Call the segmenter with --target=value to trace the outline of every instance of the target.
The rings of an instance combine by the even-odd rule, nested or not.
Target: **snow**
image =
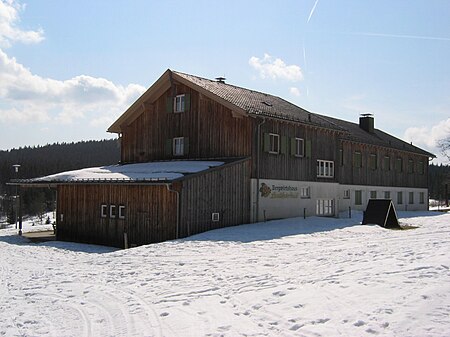
[[[120,165],[116,165],[88,168],[77,170],[64,172],[29,180],[29,182],[71,182],[91,180],[125,180],[129,181],[150,180],[172,180],[183,177],[186,174],[195,173],[206,170],[212,167],[223,165],[225,162],[215,161],[183,161],[178,161],[154,162]]]
[[[16,236],[13,229],[0,229],[0,335],[10,336],[315,336],[446,336],[450,330],[450,214],[435,212],[398,212],[401,224],[418,227],[410,230],[389,230],[376,226],[361,226],[361,213],[353,214],[353,219],[311,218],[295,218],[240,226],[212,231],[188,238],[124,250],[99,246],[62,242],[31,243],[25,238]]]

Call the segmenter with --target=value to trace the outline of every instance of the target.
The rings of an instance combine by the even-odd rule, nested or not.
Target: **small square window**
[[[391,198],[390,193],[390,191],[385,191],[384,194],[384,198],[386,199],[390,199]]]
[[[344,194],[343,198],[346,199],[350,199],[350,190],[344,190]]]
[[[110,218],[116,218],[116,206],[114,205],[110,205]]]
[[[185,111],[185,94],[181,94],[174,97],[174,112],[176,113]]]
[[[377,191],[370,191],[370,199],[377,199]]]
[[[216,213],[212,213],[212,221],[214,222],[218,222],[220,219],[220,215],[217,211]]]
[[[334,177],[334,163],[333,161],[321,160],[317,160],[317,177],[332,178]]]
[[[279,137],[279,135],[270,133],[269,136],[269,153],[276,154],[278,154],[280,150]]]
[[[304,155],[304,140],[301,138],[295,138],[295,156],[299,157],[303,157]]]
[[[177,156],[181,156],[184,155],[184,137],[175,137],[177,138],[173,138],[173,155]]]
[[[124,205],[120,205],[118,211],[119,215],[118,213],[118,218],[121,219],[125,219],[125,207]]]
[[[310,188],[308,187],[301,187],[300,190],[300,197],[303,198],[310,198]]]
[[[106,204],[102,204],[101,207],[101,216],[102,218],[106,218],[108,214],[108,206]]]

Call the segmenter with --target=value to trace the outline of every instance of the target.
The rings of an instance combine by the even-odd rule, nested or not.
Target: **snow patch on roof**
[[[208,169],[212,167],[223,165],[225,162],[215,161],[169,161],[165,162],[154,162],[96,167],[64,172],[38,178],[31,179],[32,182],[71,182],[94,181],[109,180],[132,181],[138,181],[157,180],[170,181],[182,177],[187,174],[197,173]]]

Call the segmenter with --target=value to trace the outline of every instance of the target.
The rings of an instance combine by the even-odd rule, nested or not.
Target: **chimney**
[[[372,113],[364,113],[360,115],[359,122],[359,127],[367,132],[372,133],[374,133],[374,118]]]
[[[219,77],[215,78],[218,83],[226,84],[225,83],[226,78],[224,77]]]

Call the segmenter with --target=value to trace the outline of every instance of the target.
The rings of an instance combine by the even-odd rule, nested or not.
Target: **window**
[[[101,216],[102,218],[106,218],[107,216],[107,212],[108,206],[106,204],[102,204],[101,207]]]
[[[344,152],[342,148],[339,150],[340,165],[343,166],[344,164]]]
[[[384,198],[386,199],[390,199],[391,198],[390,193],[390,191],[385,191],[384,194]]]
[[[346,199],[350,199],[350,190],[344,190],[344,194],[343,198]]]
[[[303,187],[301,188],[300,189],[300,197],[303,198],[310,198],[310,188],[308,187]]]
[[[369,159],[369,168],[372,170],[376,170],[377,168],[377,155],[375,154],[370,154]]]
[[[110,205],[110,218],[116,218],[116,206],[114,205]]]
[[[414,204],[414,192],[409,192],[409,204]]]
[[[424,204],[425,203],[424,192],[420,192],[419,195],[419,202],[420,204]]]
[[[422,175],[423,175],[425,170],[424,169],[424,163],[423,161],[419,161],[418,164],[418,173]]]
[[[403,162],[402,158],[398,157],[396,160],[396,162],[395,169],[397,173],[401,173],[403,171],[402,166],[403,166]]]
[[[298,157],[303,157],[304,155],[304,140],[301,138],[295,138],[295,150],[294,155]]]
[[[408,162],[408,173],[412,174],[413,172],[414,174],[414,161],[411,159],[409,159]]]
[[[377,191],[370,191],[370,198],[372,199],[376,199],[377,197]]]
[[[361,152],[356,151],[354,154],[353,159],[353,166],[356,167],[362,167],[362,159]]]
[[[397,192],[397,204],[403,204],[403,193],[401,192]]]
[[[383,164],[383,168],[385,171],[389,171],[390,169],[390,157],[386,155],[387,156],[384,156]]]
[[[323,215],[327,216],[334,215],[334,200],[332,199],[318,199],[316,202],[316,214],[319,215]]]
[[[279,135],[270,133],[269,136],[269,153],[276,154],[278,154],[280,149],[279,139]]]
[[[185,95],[183,94],[179,95],[178,95],[173,98],[173,102],[174,112],[176,113],[185,111]]]
[[[172,152],[173,150],[173,155],[177,156],[181,156],[184,155],[184,137],[175,137],[177,138],[173,138],[173,145]]]
[[[362,205],[362,191],[360,190],[356,190],[355,193],[355,205]]]
[[[120,219],[125,219],[125,207],[124,205],[120,205],[118,209],[118,214],[119,212],[118,217]]]
[[[321,160],[317,160],[317,177],[333,178],[334,176],[334,162],[332,161]]]
[[[212,213],[212,221],[214,222],[218,222],[220,219],[220,214],[218,213]]]

